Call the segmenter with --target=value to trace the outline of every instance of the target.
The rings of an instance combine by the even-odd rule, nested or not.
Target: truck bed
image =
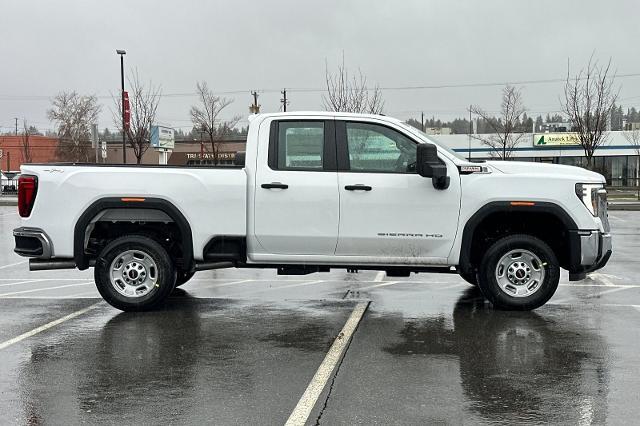
[[[155,198],[165,200],[173,205],[184,215],[192,229],[194,259],[202,260],[204,247],[211,237],[220,234],[246,236],[246,216],[247,176],[245,170],[238,167],[220,166],[216,167],[148,165],[105,165],[65,163],[48,164],[27,164],[22,167],[23,174],[38,176],[38,193],[31,215],[23,221],[24,226],[45,229],[54,243],[53,252],[54,257],[73,257],[73,247],[74,227],[79,218],[92,204],[100,199],[112,197]]]

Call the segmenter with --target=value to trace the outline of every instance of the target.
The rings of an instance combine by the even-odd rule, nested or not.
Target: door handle
[[[355,185],[349,185],[345,186],[345,189],[351,191],[371,191],[372,189],[372,187],[370,186],[359,184]]]
[[[262,188],[269,189],[287,189],[289,185],[278,182],[273,182],[271,183],[265,183],[261,185]]]

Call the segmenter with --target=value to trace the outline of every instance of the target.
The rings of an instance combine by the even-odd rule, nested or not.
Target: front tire
[[[553,295],[557,288],[560,274],[558,261],[552,249],[544,241],[529,235],[514,235],[502,238],[491,245],[483,258],[478,275],[478,285],[483,294],[496,308],[508,310],[533,310],[545,304]]]
[[[118,238],[109,243],[101,252],[96,262],[94,270],[94,276],[97,288],[103,299],[116,308],[125,311],[143,311],[153,309],[161,305],[173,290],[176,277],[175,268],[166,250],[157,241],[145,236],[133,235]]]

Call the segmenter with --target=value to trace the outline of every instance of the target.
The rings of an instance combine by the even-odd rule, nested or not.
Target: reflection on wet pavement
[[[612,377],[620,373],[610,349],[613,344],[633,345],[633,350],[625,355],[638,362],[639,341],[629,342],[629,333],[611,334],[600,313],[575,311],[560,306],[533,312],[509,312],[492,310],[474,287],[463,292],[450,312],[436,308],[429,314],[405,316],[403,311],[378,310],[374,304],[362,324],[337,377],[331,398],[321,417],[328,423],[424,424],[431,423],[456,424],[462,423],[537,424],[598,424],[628,420],[631,413],[640,414],[637,397],[638,383],[633,386],[633,393],[614,401],[610,393]]]
[[[48,423],[113,422],[133,424],[144,422],[200,423],[205,419],[218,424],[283,423],[353,307],[349,302],[310,304],[306,306],[259,305],[230,301],[183,300],[178,304],[170,305],[163,311],[140,314],[119,313],[106,306],[70,326],[36,340],[13,346],[3,356],[8,360],[0,368],[3,377],[0,388],[3,398],[0,407],[4,419],[11,422],[37,424],[44,421]]]

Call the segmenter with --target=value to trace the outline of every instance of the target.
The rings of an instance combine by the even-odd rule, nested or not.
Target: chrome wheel
[[[496,268],[495,275],[499,288],[505,293],[513,297],[526,297],[530,296],[540,289],[545,277],[545,271],[543,263],[537,255],[527,250],[511,250],[499,259]]]
[[[117,292],[126,297],[133,298],[143,297],[150,293],[156,286],[158,275],[158,269],[155,261],[146,253],[139,250],[129,250],[117,255],[111,264],[110,271],[110,280],[111,284]]]

